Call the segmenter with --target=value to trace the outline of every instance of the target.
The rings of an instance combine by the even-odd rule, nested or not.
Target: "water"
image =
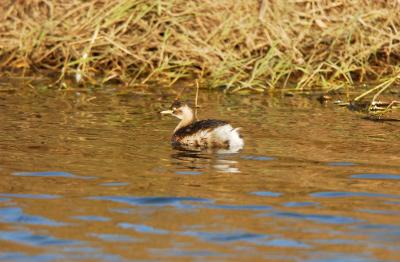
[[[400,124],[396,122],[376,122],[364,120],[359,115],[331,105],[322,105],[313,99],[298,97],[274,98],[262,96],[225,96],[220,93],[202,93],[200,97],[202,108],[198,113],[201,118],[211,117],[229,120],[236,126],[241,126],[246,145],[242,152],[235,154],[198,153],[178,151],[170,148],[169,139],[177,120],[157,114],[174,98],[168,92],[149,94],[117,89],[56,91],[34,88],[1,86],[0,94],[0,261],[68,261],[203,260],[228,261],[232,259],[282,261],[400,261]]]

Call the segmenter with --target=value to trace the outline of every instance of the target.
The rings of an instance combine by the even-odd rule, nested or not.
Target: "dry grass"
[[[3,74],[19,75],[38,72],[43,73],[55,73],[60,80],[72,76],[83,82],[102,84],[111,80],[117,80],[130,85],[155,81],[170,85],[181,79],[199,78],[202,84],[212,88],[221,86],[232,92],[245,88],[262,91],[266,89],[283,88],[311,89],[316,88],[333,89],[373,80],[398,78],[400,70],[400,1],[338,0],[291,0],[287,1],[271,0],[151,0],[96,0],[90,1],[74,0],[68,1],[28,0],[10,1],[4,1],[0,7],[0,67]]]

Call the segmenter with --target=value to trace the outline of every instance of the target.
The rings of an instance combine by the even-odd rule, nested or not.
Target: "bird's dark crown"
[[[171,110],[175,110],[184,106],[187,105],[186,103],[179,100],[174,100],[174,101],[170,107]]]

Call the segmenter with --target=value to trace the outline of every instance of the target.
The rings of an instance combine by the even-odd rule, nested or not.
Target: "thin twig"
[[[392,83],[397,79],[394,79],[394,81],[392,81],[387,85],[382,88],[380,88],[382,89],[378,91],[374,96],[371,103],[375,103],[377,98],[378,98],[379,95],[383,93],[386,89],[390,87]]]
[[[198,120],[197,111],[198,107],[199,109],[200,107],[198,104],[199,87],[199,84],[197,78],[196,81],[196,89],[195,104],[195,119]]]
[[[196,80],[196,90],[195,103],[195,107],[197,108],[199,107],[198,104],[199,87],[199,84],[197,78]]]
[[[354,99],[353,101],[357,101],[373,92],[379,89],[383,89],[377,93],[378,95],[384,91],[382,90],[384,90],[388,87],[393,83],[395,82],[397,78],[390,78],[390,79],[369,90],[363,93]],[[377,96],[375,94],[373,102],[374,101]]]

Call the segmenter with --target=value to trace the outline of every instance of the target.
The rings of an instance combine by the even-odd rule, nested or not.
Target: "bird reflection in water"
[[[173,147],[176,151],[170,156],[174,160],[173,162],[177,167],[178,170],[186,170],[193,174],[198,174],[205,170],[213,169],[218,172],[229,173],[240,173],[239,165],[238,161],[231,158],[237,154],[237,152],[226,149],[212,149],[200,150],[185,148],[181,147]]]

